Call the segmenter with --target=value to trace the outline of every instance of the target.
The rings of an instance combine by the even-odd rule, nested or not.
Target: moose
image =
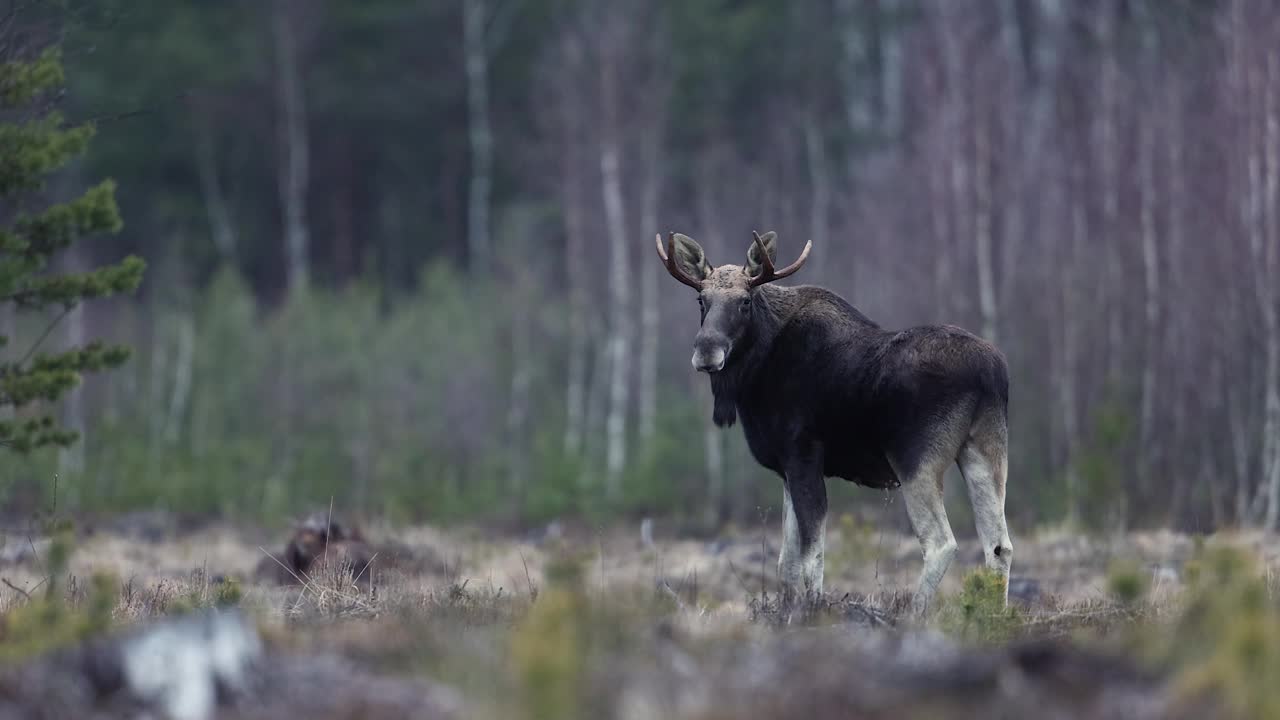
[[[794,263],[776,270],[777,234],[771,231],[762,236],[756,231],[744,265],[711,266],[700,244],[684,234],[669,233],[665,248],[660,234],[656,239],[658,254],[671,276],[697,291],[702,324],[694,340],[693,369],[709,374],[715,425],[726,428],[739,419],[755,461],[783,477],[783,538],[777,570],[788,597],[822,593],[827,499],[825,478],[836,477],[875,489],[900,488],[913,530],[922,546],[924,565],[912,602],[913,615],[925,614],[958,548],[944,506],[943,479],[952,462],[957,463],[967,486],[986,565],[1005,578],[1005,602],[1013,552],[1004,513],[1007,464],[1008,371],[1004,356],[990,343],[956,326],[920,326],[898,331],[885,330],[835,293],[817,286],[786,287],[770,284],[796,273],[810,256],[811,240]]]

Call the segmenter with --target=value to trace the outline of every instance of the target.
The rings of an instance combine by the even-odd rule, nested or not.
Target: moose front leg
[[[806,457],[789,465],[784,478],[783,538],[779,562],[779,573],[785,593],[794,598],[823,592],[825,525],[827,510],[827,498],[820,451],[815,450]]]

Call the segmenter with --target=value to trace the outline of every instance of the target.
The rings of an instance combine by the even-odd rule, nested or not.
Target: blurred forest
[[[716,264],[743,261],[752,229],[778,231],[785,262],[812,238],[814,259],[795,280],[832,287],[881,324],[958,323],[997,342],[1012,371],[1010,520],[1016,529],[1060,521],[1100,530],[1168,524],[1187,529],[1280,524],[1280,14],[1263,0],[702,0],[102,0],[16,3],[0,19],[0,53],[17,58],[59,43],[68,75],[61,111],[98,128],[87,157],[47,189],[61,195],[113,177],[125,229],[63,258],[66,269],[138,253],[151,267],[137,298],[84,306],[60,324],[49,345],[102,337],[135,347],[125,368],[87,381],[59,410],[84,441],[68,450],[3,459],[5,506],[18,513],[51,503],[96,511],[154,507],[275,519],[314,503],[397,519],[543,521],[557,516],[669,515],[693,526],[758,522],[762,508],[778,506],[778,483],[749,458],[739,432],[712,429],[707,381],[688,366],[698,316],[693,295],[666,277],[653,253],[653,233],[680,229],[701,241]],[[1,310],[13,353],[33,343],[48,320]],[[833,506],[885,502],[883,494],[833,485]]]

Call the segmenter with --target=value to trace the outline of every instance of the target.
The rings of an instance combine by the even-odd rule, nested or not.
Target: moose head
[[[700,372],[715,373],[724,369],[734,350],[749,334],[753,316],[757,312],[756,289],[766,284],[793,274],[804,266],[813,244],[808,242],[797,260],[783,269],[776,269],[777,237],[774,231],[762,235],[753,231],[753,240],[748,249],[746,266],[728,265],[713,267],[707,260],[703,248],[691,238],[679,233],[669,233],[665,249],[660,234],[656,238],[657,251],[668,271],[674,278],[696,290],[701,314],[701,327],[695,339],[692,366]]]

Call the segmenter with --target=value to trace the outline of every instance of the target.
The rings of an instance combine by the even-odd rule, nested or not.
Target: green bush
[[[943,598],[937,621],[943,630],[963,640],[990,643],[1005,642],[1015,637],[1024,624],[1022,615],[1016,607],[1005,603],[1006,579],[993,569],[979,568],[964,576],[961,592],[955,596]]]

